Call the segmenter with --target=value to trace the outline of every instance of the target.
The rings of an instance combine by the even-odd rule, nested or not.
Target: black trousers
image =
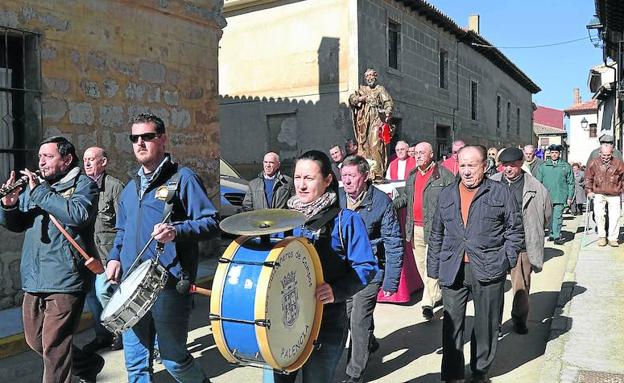
[[[347,315],[349,319],[351,335],[346,372],[349,376],[356,378],[362,377],[370,355],[370,348],[373,342],[374,323],[373,314],[377,301],[377,296],[381,283],[379,282],[369,283],[364,289],[363,289],[347,300]]]
[[[484,283],[478,281],[473,276],[470,263],[463,263],[452,286],[442,286],[442,293],[444,304],[443,333],[443,352],[441,372],[441,377],[443,381],[455,379],[464,379],[464,339],[465,316],[469,295],[473,298],[475,311],[474,322],[470,343],[471,353],[470,367],[474,376],[486,375],[494,359],[497,346],[497,338],[500,321],[500,310],[503,303],[505,276],[495,281]]]

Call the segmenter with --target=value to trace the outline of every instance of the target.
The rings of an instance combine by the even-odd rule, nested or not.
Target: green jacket
[[[117,230],[115,228],[120,195],[125,185],[116,178],[104,172],[97,182],[99,194],[98,211],[94,227],[94,239],[98,254],[103,263],[106,264],[107,257],[113,245]]]
[[[574,176],[571,166],[560,158],[555,165],[551,159],[546,159],[539,168],[535,177],[544,185],[550,194],[551,200],[553,204],[566,204],[568,199],[572,199],[574,196]]]
[[[435,164],[433,172],[426,185],[423,194],[423,218],[424,226],[423,231],[425,242],[428,243],[430,233],[433,219],[435,213],[438,200],[438,196],[441,190],[455,181],[455,176],[449,171],[441,165]],[[413,211],[414,195],[414,185],[418,168],[414,168],[409,173],[404,189],[399,191],[400,193],[398,197],[394,199],[393,203],[397,209],[407,206],[407,215],[405,227],[405,232],[406,240],[411,243],[413,239],[414,223]]]

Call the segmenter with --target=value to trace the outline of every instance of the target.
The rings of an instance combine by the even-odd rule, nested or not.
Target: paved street
[[[436,319],[430,322],[424,321],[420,313],[419,294],[415,294],[409,305],[380,304],[375,313],[376,331],[381,347],[372,357],[366,376],[368,382],[440,382],[441,312],[437,312]],[[521,336],[511,332],[510,305],[511,300],[510,283],[507,283],[506,304],[504,316],[504,336],[500,341],[495,363],[491,371],[494,382],[538,382],[544,360],[544,352],[549,335],[553,315],[571,251],[579,249],[580,235],[560,247],[548,242],[544,270],[533,277],[531,296],[531,311],[529,319],[529,334]],[[213,382],[261,382],[261,371],[253,368],[236,368],[227,364],[217,351],[207,321],[209,299],[197,296],[192,322],[192,330],[189,335],[189,348],[208,373]],[[41,363],[33,352],[26,352],[0,361],[0,374],[5,382],[40,382]],[[98,378],[98,382],[123,382],[126,378],[123,366],[123,353],[119,351],[102,353],[106,360],[106,366]],[[582,218],[566,217],[564,232],[571,240]],[[161,365],[157,364],[156,382],[173,382]],[[472,325],[472,307],[468,311],[465,356],[469,359],[469,332]],[[90,330],[78,335],[78,343],[84,344],[93,336]],[[337,377],[337,382],[345,377],[341,372]],[[344,371],[344,361],[338,371]]]

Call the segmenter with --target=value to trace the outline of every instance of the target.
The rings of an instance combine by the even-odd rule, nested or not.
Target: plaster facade
[[[459,39],[454,33],[465,33],[456,25],[458,32],[453,32],[398,1],[348,0],[270,1],[228,0],[224,12],[228,22],[221,44],[220,58],[221,124],[221,145],[223,156],[245,173],[247,167],[260,171],[262,155],[269,150],[277,150],[285,162],[310,149],[328,150],[331,145],[353,137],[352,119],[346,98],[363,82],[362,76],[367,67],[373,67],[379,72],[379,83],[386,87],[395,101],[398,129],[395,137],[409,142],[430,141],[438,155],[447,149],[454,138],[488,146],[522,145],[533,141],[531,96],[540,89],[528,79],[531,86],[523,85],[499,65]],[[390,68],[388,58],[388,23],[398,26],[398,69]],[[440,86],[440,50],[446,53],[445,86]],[[497,99],[501,105],[497,113]]]
[[[130,118],[141,112],[151,112],[160,116],[165,122],[169,139],[168,148],[175,160],[196,170],[204,182],[212,199],[218,203],[219,126],[218,119],[218,45],[225,22],[222,13],[223,0],[170,0],[166,1],[144,0],[4,0],[0,5],[0,33],[8,26],[10,35],[25,30],[39,35],[37,48],[40,54],[41,92],[39,96],[39,128],[30,132],[32,157],[36,157],[36,144],[44,137],[61,134],[74,143],[80,157],[87,146],[98,145],[108,150],[109,172],[125,181],[129,173],[137,167],[128,138]],[[20,304],[19,258],[22,237],[0,229],[0,239],[5,245],[0,253],[0,309]]]

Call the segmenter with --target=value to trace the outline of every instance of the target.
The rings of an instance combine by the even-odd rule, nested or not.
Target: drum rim
[[[317,299],[316,301],[315,314],[310,333],[307,342],[298,358],[288,366],[280,366],[273,355],[269,346],[268,329],[262,326],[255,326],[256,337],[260,352],[266,364],[277,370],[292,372],[302,367],[310,356],[313,350],[314,344],[318,338],[323,311],[323,304]],[[305,238],[290,236],[275,244],[267,256],[266,261],[273,262],[281,255],[282,249],[288,246],[292,242],[298,242],[307,249],[315,272],[316,286],[324,283],[324,278],[320,259],[316,250],[312,244]],[[272,272],[272,268],[264,268],[261,272],[258,279],[256,292],[256,296],[261,295],[266,296],[268,293],[268,285]],[[254,315],[256,319],[264,319],[267,299],[256,299],[255,310]]]
[[[221,318],[222,310],[222,296],[228,271],[231,264],[230,262],[218,263],[213,282],[210,303],[210,313],[214,314]],[[214,340],[217,347],[221,354],[228,362],[238,364],[242,361],[235,357],[230,351],[226,341],[225,334],[222,325],[222,321],[215,319],[210,320]],[[222,258],[232,260],[240,247],[252,237],[246,236],[241,236],[232,241],[223,253]]]

